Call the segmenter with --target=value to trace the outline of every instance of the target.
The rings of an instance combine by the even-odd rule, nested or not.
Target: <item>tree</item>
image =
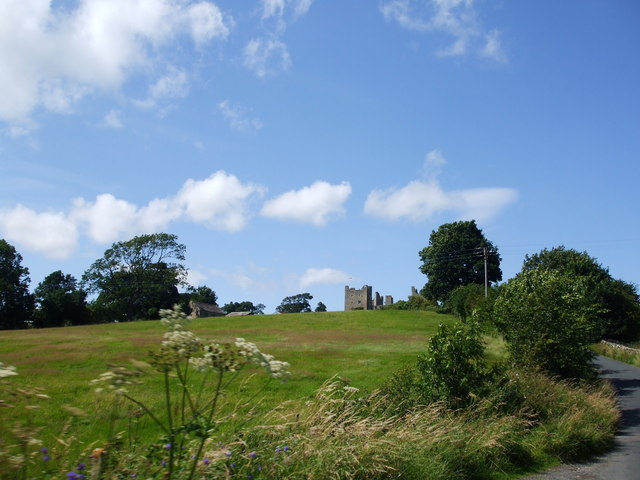
[[[76,325],[89,323],[90,315],[86,301],[87,293],[82,290],[78,289],[77,280],[71,275],[65,275],[59,270],[48,275],[35,289],[35,300],[39,307],[36,311],[35,320],[35,325],[39,327],[49,327],[69,325]]]
[[[28,268],[21,266],[22,256],[8,243],[4,239],[0,239],[0,329],[13,329],[26,328],[33,315],[34,305],[34,300],[28,289],[30,281]]]
[[[527,368],[540,369],[549,374],[569,378],[591,378],[595,373],[592,361],[594,354],[590,347],[591,343],[596,340],[598,332],[596,318],[599,311],[599,305],[591,299],[585,280],[556,270],[544,269],[533,269],[523,271],[500,287],[500,293],[493,306],[494,321],[499,330],[504,334],[510,356],[515,365]]]
[[[303,293],[292,296],[289,296],[284,298],[281,303],[275,310],[279,313],[296,313],[311,312],[311,309],[309,301],[314,297],[308,293]]]
[[[496,247],[488,240],[484,236],[481,230],[476,225],[475,220],[443,224],[431,233],[428,246],[419,252],[420,259],[423,263],[419,270],[429,278],[426,284],[420,293],[428,299],[440,302],[445,302],[449,294],[457,287],[473,283],[484,284],[485,278],[484,264],[486,255],[487,277],[489,284],[502,280],[502,273],[500,269],[500,257]]]
[[[106,250],[103,257],[92,264],[82,277],[82,284],[88,292],[99,294],[93,306],[107,319],[128,321],[143,318],[156,318],[160,308],[171,308],[180,298],[177,287],[185,283],[186,269],[181,262],[185,259],[185,246],[179,243],[175,235],[163,233],[140,235],[128,241],[114,243],[111,248]]]
[[[249,301],[245,301],[241,302],[230,302],[224,305],[222,309],[225,313],[240,312],[248,312],[254,315],[260,315],[264,314],[265,305],[260,303],[255,305]]]
[[[208,286],[203,285],[195,288],[191,286],[188,287],[186,292],[189,300],[197,302],[202,302],[217,305],[217,296],[215,292]]]
[[[601,307],[598,317],[602,337],[626,341],[638,340],[640,333],[640,299],[635,286],[621,280],[617,280],[612,277],[607,269],[587,253],[559,246],[551,249],[544,249],[540,252],[526,257],[521,271],[529,271],[540,269],[555,271],[577,278],[581,279],[587,289],[589,297]]]
[[[327,310],[327,309],[326,305],[322,302],[318,302],[315,312],[326,312]]]

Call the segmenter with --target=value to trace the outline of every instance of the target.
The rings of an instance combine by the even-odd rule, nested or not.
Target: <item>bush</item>
[[[475,399],[486,396],[495,386],[500,377],[499,366],[489,366],[484,353],[484,345],[481,339],[477,325],[468,326],[460,324],[452,326],[440,325],[437,332],[430,340],[425,353],[419,356],[415,366],[408,366],[395,373],[386,383],[382,390],[390,399],[390,404],[395,410],[404,411],[409,410],[417,405],[441,402],[453,408],[459,408],[469,404]]]
[[[494,305],[494,320],[500,331],[504,334],[511,360],[516,366],[534,369],[540,369],[551,375],[567,378],[592,378],[596,375],[592,362],[594,354],[589,345],[596,340],[598,331],[596,318],[599,312],[598,306],[586,298],[586,289],[580,280],[553,270],[534,269],[522,272],[501,287],[501,292]]]

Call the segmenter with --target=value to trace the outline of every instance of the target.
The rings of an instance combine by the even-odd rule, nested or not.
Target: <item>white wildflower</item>
[[[3,378],[11,376],[18,375],[17,370],[16,372],[16,367],[12,366],[6,365],[6,367],[4,363],[0,362],[0,378]]]

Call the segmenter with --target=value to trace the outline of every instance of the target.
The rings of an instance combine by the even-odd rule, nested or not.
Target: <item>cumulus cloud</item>
[[[27,250],[41,252],[48,257],[57,259],[68,258],[76,248],[78,240],[78,233],[76,224],[64,214],[59,212],[48,212],[40,213],[18,204],[14,209],[0,211],[0,229],[4,238],[10,242],[19,244]]]
[[[183,211],[185,216],[195,222],[200,223],[212,228],[233,232],[241,230],[246,224],[248,220],[248,211],[247,202],[253,195],[261,195],[264,191],[262,187],[252,184],[243,184],[238,178],[220,170],[201,182],[189,178],[176,197],[176,201]]]
[[[9,122],[23,122],[37,109],[66,113],[83,97],[97,91],[109,93],[119,89],[130,76],[141,71],[153,71],[156,63],[164,63],[162,53],[172,39],[186,34],[198,48],[215,38],[224,39],[229,33],[228,23],[216,5],[209,1],[151,0],[80,0],[75,7],[65,8],[58,3],[40,0],[5,0],[0,3],[0,82],[0,119]]]
[[[447,162],[439,150],[434,150],[426,155],[423,171],[424,180],[414,180],[402,188],[376,189],[370,193],[365,203],[364,210],[365,214],[391,221],[405,219],[415,222],[425,221],[440,213],[452,213],[461,219],[475,219],[481,222],[492,218],[517,199],[517,191],[510,188],[481,188],[461,190],[444,191],[437,180],[441,167]]]
[[[480,56],[505,63],[507,58],[501,46],[499,36],[496,30],[486,33],[479,20],[477,12],[474,6],[474,0],[386,0],[380,4],[380,10],[386,20],[395,22],[403,28],[414,31],[426,33],[440,33],[452,38],[451,44],[437,50],[437,55],[443,57],[464,55],[473,49]]]
[[[117,198],[111,194],[99,194],[93,202],[80,198],[74,200],[68,212],[52,212],[38,213],[21,205],[0,211],[0,235],[31,250],[40,252],[51,258],[68,258],[76,248],[81,232],[95,243],[106,244],[125,239],[137,234],[157,232],[164,229],[172,222],[178,220],[189,220],[213,229],[230,232],[235,232],[244,228],[250,216],[248,204],[254,196],[262,196],[263,188],[249,183],[243,183],[235,176],[219,170],[204,180],[187,180],[175,195],[154,199],[142,206]]]
[[[262,216],[284,220],[291,220],[304,223],[310,223],[317,226],[325,226],[330,218],[343,215],[345,211],[344,204],[352,192],[351,186],[347,181],[337,185],[332,185],[324,181],[317,181],[310,186],[294,191],[287,192],[266,202],[261,211]]]
[[[218,104],[218,108],[232,129],[237,131],[244,132],[250,130],[260,130],[263,126],[262,121],[258,118],[253,116],[252,112],[242,107],[232,105],[227,99]]]
[[[328,268],[309,268],[300,276],[300,288],[304,289],[310,286],[318,284],[346,284],[351,277],[346,273],[339,270]]]

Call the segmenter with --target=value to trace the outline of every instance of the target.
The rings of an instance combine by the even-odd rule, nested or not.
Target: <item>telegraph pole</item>
[[[485,288],[485,298],[489,297],[488,296],[488,278],[487,263],[487,259],[488,255],[486,246],[484,247],[483,247],[484,267]]]

